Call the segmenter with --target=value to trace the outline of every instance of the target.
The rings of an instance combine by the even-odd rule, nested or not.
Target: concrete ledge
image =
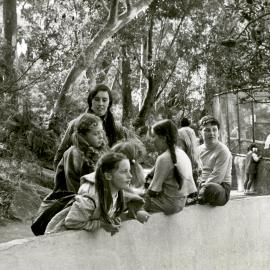
[[[123,223],[121,231],[112,237],[102,230],[95,233],[90,233],[83,231],[68,231],[63,233],[27,239],[13,241],[6,243],[0,244],[0,258],[1,270],[29,270],[33,269],[38,270],[51,269],[55,270],[76,269],[101,269],[119,270],[136,269],[175,269],[210,270],[214,269],[221,270],[241,270],[252,269],[269,270],[270,260],[270,216],[269,212],[270,196],[262,196],[231,200],[225,207],[212,207],[196,205],[187,207],[183,212],[170,216],[159,214],[152,215],[147,224],[142,225],[136,221],[130,221]]]

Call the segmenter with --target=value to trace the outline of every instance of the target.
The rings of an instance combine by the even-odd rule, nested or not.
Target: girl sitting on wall
[[[73,204],[63,210],[54,217],[48,225],[46,229],[46,233],[51,233],[61,231],[67,229],[71,229],[93,231],[103,228],[106,231],[111,233],[112,235],[119,231],[121,223],[120,217],[123,212],[125,207],[124,201],[123,190],[128,188],[131,182],[130,163],[127,157],[120,153],[110,152],[102,156],[98,162],[95,174],[95,183],[88,183],[89,187],[88,192],[76,195]],[[142,211],[140,216],[141,222],[147,221],[148,217],[146,212]]]
[[[68,191],[72,192],[77,193],[80,186],[80,177],[86,174],[88,174],[94,171],[96,163],[100,156],[108,150],[108,147],[104,139],[104,132],[102,124],[100,118],[92,114],[86,113],[81,115],[77,122],[74,132],[72,136],[72,141],[73,145],[69,148],[65,152],[62,158],[57,167],[56,172],[55,181],[54,192],[64,191]]]
[[[177,128],[171,120],[166,119],[158,122],[152,127],[152,138],[154,146],[159,153],[159,157],[156,160],[153,172],[153,178],[146,193],[144,210],[151,212],[163,212],[166,214],[171,214],[179,212],[184,208],[186,201],[188,195],[197,191],[196,186],[193,179],[191,162],[186,153],[177,146],[177,139],[178,133]]]

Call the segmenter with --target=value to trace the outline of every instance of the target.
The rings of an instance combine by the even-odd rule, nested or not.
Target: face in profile
[[[92,105],[91,109],[94,113],[95,115],[100,116],[104,116],[106,113],[107,112],[110,100],[109,101],[109,96],[108,92],[104,91],[99,91],[94,97],[92,100]]]
[[[217,142],[219,138],[219,130],[217,125],[212,125],[210,122],[202,127],[200,132],[204,142],[207,144],[213,144]]]
[[[100,122],[90,128],[92,129],[88,131],[84,136],[86,141],[87,141],[89,145],[96,148],[100,147],[103,143],[104,139],[104,132],[103,127],[101,122]]]
[[[161,153],[167,149],[166,138],[164,136],[160,136],[156,134],[154,130],[152,130],[151,135],[152,136],[151,139],[154,146],[156,150],[160,153]]]
[[[117,168],[110,173],[109,175],[111,186],[114,190],[122,190],[128,188],[131,182],[131,180],[132,176],[130,172],[130,163],[128,159],[122,159],[118,164]]]

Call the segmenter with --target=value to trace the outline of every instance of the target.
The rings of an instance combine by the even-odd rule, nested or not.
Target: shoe
[[[196,198],[187,198],[187,200],[185,206],[187,206],[194,205],[198,203],[198,199]]]

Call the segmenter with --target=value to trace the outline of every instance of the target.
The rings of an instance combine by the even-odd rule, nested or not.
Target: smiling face
[[[205,144],[207,145],[212,144],[216,144],[218,142],[219,136],[219,130],[217,125],[214,125],[210,123],[208,123],[202,127],[200,132],[204,141]]]
[[[107,177],[110,182],[111,191],[114,192],[128,188],[130,184],[132,176],[130,172],[130,163],[128,159],[122,159],[118,164],[117,168],[110,173],[109,173]]]
[[[104,138],[104,132],[103,127],[101,122],[98,123],[94,123],[96,124],[91,127],[91,128],[84,136],[85,140],[87,141],[90,146],[97,148],[101,146],[103,142]]]
[[[109,104],[110,101],[108,92],[104,91],[99,91],[94,97],[92,100],[92,105],[91,109],[94,113],[95,115],[99,116],[103,116],[106,114]]]

